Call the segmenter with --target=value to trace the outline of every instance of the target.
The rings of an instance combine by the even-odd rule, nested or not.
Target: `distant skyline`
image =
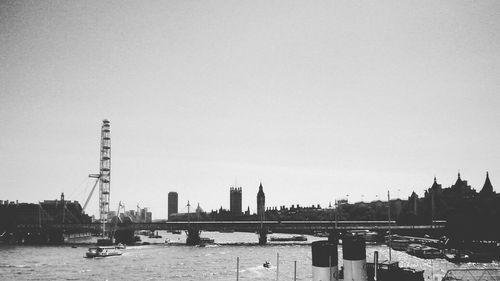
[[[0,1],[0,200],[35,202],[58,198],[63,191],[67,200],[78,200],[83,204],[92,186],[88,174],[98,172],[100,127],[103,119],[110,119],[112,149],[110,210],[116,211],[120,200],[130,209],[150,207],[154,219],[167,218],[167,195],[169,191],[179,192],[179,212],[189,199],[194,206],[199,202],[206,211],[223,207],[229,210],[229,189],[236,181],[242,188],[242,208],[255,212],[259,181],[263,184],[267,206],[327,204],[348,194],[350,201],[385,199],[388,189],[393,197],[407,198],[413,190],[420,195],[432,185],[434,175],[444,188],[454,184],[458,173],[479,191],[488,170],[495,192],[500,191],[500,36],[500,2],[495,0],[475,1],[312,1],[215,1],[122,2],[116,1]],[[87,211],[97,215],[97,193]]]

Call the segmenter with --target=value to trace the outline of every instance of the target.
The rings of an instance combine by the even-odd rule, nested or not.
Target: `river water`
[[[195,281],[206,280],[236,280],[237,258],[239,256],[239,279],[251,281],[276,280],[278,274],[279,280],[293,280],[294,270],[294,262],[296,261],[297,280],[312,280],[310,242],[325,239],[309,236],[307,242],[291,244],[270,243],[265,246],[256,245],[258,238],[256,234],[248,233],[231,233],[203,232],[202,237],[214,238],[217,244],[204,247],[184,246],[186,235],[176,235],[160,231],[161,239],[152,239],[141,236],[143,242],[151,242],[151,245],[126,247],[122,256],[94,259],[83,258],[88,247],[96,238],[89,238],[71,241],[78,247],[73,249],[70,245],[52,246],[22,246],[0,245],[0,280],[191,280]],[[442,259],[424,260],[400,252],[392,251],[392,259],[400,261],[401,266],[425,270],[426,280],[442,280],[437,276],[442,276],[449,269],[457,266]],[[373,261],[373,251],[379,251],[379,260],[388,260],[388,248],[383,245],[367,245],[367,261]],[[500,264],[466,264],[461,267],[475,267],[496,266]],[[271,268],[265,268],[261,265],[266,261],[271,262]],[[339,267],[342,263],[342,251],[339,245]],[[276,269],[278,253],[280,262],[278,273]],[[165,238],[170,239],[171,244],[164,244]]]

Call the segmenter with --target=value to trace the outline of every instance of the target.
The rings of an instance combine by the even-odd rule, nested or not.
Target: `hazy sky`
[[[63,191],[68,199],[84,202],[93,183],[86,175],[98,172],[101,119],[111,120],[112,153],[111,210],[115,210],[121,199],[129,210],[139,206],[152,208],[154,219],[167,217],[167,192],[178,191],[181,208],[189,200],[207,210],[229,206],[229,187],[236,182],[243,187],[243,206],[255,211],[259,180],[263,183],[267,205],[318,204],[325,206],[331,201],[349,195],[349,201],[370,200],[385,196],[388,189],[394,197],[407,197],[414,189],[419,195],[431,185],[434,175],[445,188],[455,182],[458,170],[473,187],[481,189],[488,170],[495,190],[500,190],[500,1],[400,1],[178,1],[0,1],[0,199],[34,202],[58,198]],[[94,215],[98,211],[97,192],[87,211]]]

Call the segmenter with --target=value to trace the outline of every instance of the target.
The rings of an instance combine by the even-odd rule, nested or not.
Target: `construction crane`
[[[82,213],[84,212],[91,198],[98,183],[99,182],[100,174],[89,174],[89,177],[94,178],[96,178],[96,180],[93,186],[89,195],[86,200],[82,209]]]
[[[112,240],[114,238],[117,227],[117,225],[120,219],[120,210],[122,210],[125,214],[125,206],[120,200],[116,214],[116,217],[115,222],[113,226],[111,237]]]

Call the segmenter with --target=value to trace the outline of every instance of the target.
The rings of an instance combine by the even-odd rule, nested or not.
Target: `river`
[[[239,280],[257,281],[276,280],[277,275],[276,266],[277,257],[279,253],[279,280],[293,280],[295,260],[297,265],[297,280],[312,280],[310,242],[325,239],[309,236],[306,243],[286,244],[269,243],[265,246],[256,245],[258,238],[256,234],[248,233],[231,233],[203,232],[202,237],[214,238],[217,244],[204,247],[185,246],[185,234],[177,235],[160,231],[161,239],[152,239],[142,236],[142,241],[152,243],[148,245],[127,247],[122,256],[94,259],[83,258],[88,247],[96,238],[88,238],[72,241],[77,247],[73,249],[70,245],[48,246],[28,246],[0,245],[0,280],[191,280],[195,281],[206,280],[223,280],[232,281],[236,280],[237,257],[239,257]],[[402,252],[392,251],[392,259],[400,261],[401,266],[425,270],[426,280],[442,280],[437,276],[442,276],[449,269],[457,266],[442,259],[430,260],[419,259]],[[367,245],[367,261],[373,261],[373,251],[379,251],[379,260],[388,260],[388,248],[383,245]],[[499,264],[466,264],[462,267],[494,266]],[[265,268],[261,265],[266,261],[271,262],[271,268]],[[339,265],[342,265],[342,251],[339,245]],[[171,245],[164,244],[165,238],[170,239]]]

